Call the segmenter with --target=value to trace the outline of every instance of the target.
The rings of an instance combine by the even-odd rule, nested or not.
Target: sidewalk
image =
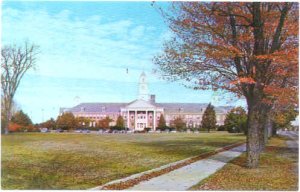
[[[126,190],[144,190],[153,191],[178,191],[187,190],[220,169],[228,162],[233,159],[237,157],[246,150],[245,144],[241,146],[236,147],[227,151],[221,152],[205,159],[200,160],[191,164],[178,169],[172,171],[163,175],[153,178],[147,181],[144,181]]]

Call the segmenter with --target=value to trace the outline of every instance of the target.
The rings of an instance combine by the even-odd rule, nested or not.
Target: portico
[[[145,129],[146,128],[150,128],[154,130],[156,129],[157,125],[157,120],[159,120],[160,115],[163,111],[163,109],[159,107],[152,105],[149,101],[145,101],[140,99],[131,103],[127,106],[123,108],[121,108],[121,112],[125,120],[127,127],[130,129],[141,131]]]

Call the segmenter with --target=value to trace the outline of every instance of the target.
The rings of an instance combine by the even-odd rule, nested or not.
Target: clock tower
[[[146,80],[146,76],[144,72],[142,72],[142,74],[140,76],[139,83],[138,98],[138,99],[142,100],[149,101],[148,85]]]

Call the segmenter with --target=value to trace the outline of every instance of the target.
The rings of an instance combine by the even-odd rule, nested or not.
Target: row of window
[[[201,120],[202,118],[202,116],[190,115],[181,115],[181,117],[187,120]],[[106,115],[99,115],[95,116],[85,115],[79,115],[77,116],[86,117],[92,119],[99,120],[104,119],[108,116]],[[168,120],[175,119],[180,116],[177,115],[167,115],[166,118]],[[224,115],[220,116],[217,115],[216,118],[217,121],[221,121],[225,119],[225,117]],[[146,115],[137,115],[137,119],[146,119]],[[109,117],[114,119],[118,117],[118,115],[109,115]],[[125,115],[123,117],[125,121],[127,119],[127,115]],[[134,115],[131,115],[130,118],[133,119],[134,119]],[[157,120],[159,120],[160,116],[159,114],[157,117]],[[149,119],[152,120],[152,115],[151,116],[150,114]]]
[[[202,114],[201,116],[199,115],[180,115],[180,116],[181,117],[187,120],[194,120],[198,119],[196,120],[201,120],[202,118]],[[166,119],[171,120],[169,119],[173,119],[173,120],[179,117],[179,116],[179,115],[168,115],[167,114]],[[225,116],[224,115],[220,116],[217,115],[216,117],[217,121],[224,120],[225,118]]]

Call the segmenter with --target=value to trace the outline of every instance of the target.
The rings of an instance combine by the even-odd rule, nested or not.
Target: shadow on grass
[[[191,139],[182,141],[175,140],[161,141],[149,143],[132,142],[131,144],[133,145],[137,145],[140,147],[144,147],[152,149],[156,153],[163,153],[167,155],[170,154],[174,155],[175,154],[182,157],[188,157],[198,155],[215,150],[215,149],[223,147],[234,143],[241,142],[241,140],[235,140],[233,141],[229,139],[223,139],[223,141],[211,141],[212,139],[207,140],[195,139]]]
[[[279,157],[283,157],[288,158],[294,161],[294,162],[298,162],[298,149],[288,148],[290,147],[274,146],[267,146],[263,152],[262,152],[261,156],[266,155],[272,156],[274,158]],[[227,163],[232,164],[238,166],[238,167],[247,168],[247,159],[245,158],[237,158]],[[226,159],[226,156],[224,156],[224,159]],[[245,154],[246,156],[246,153]]]

